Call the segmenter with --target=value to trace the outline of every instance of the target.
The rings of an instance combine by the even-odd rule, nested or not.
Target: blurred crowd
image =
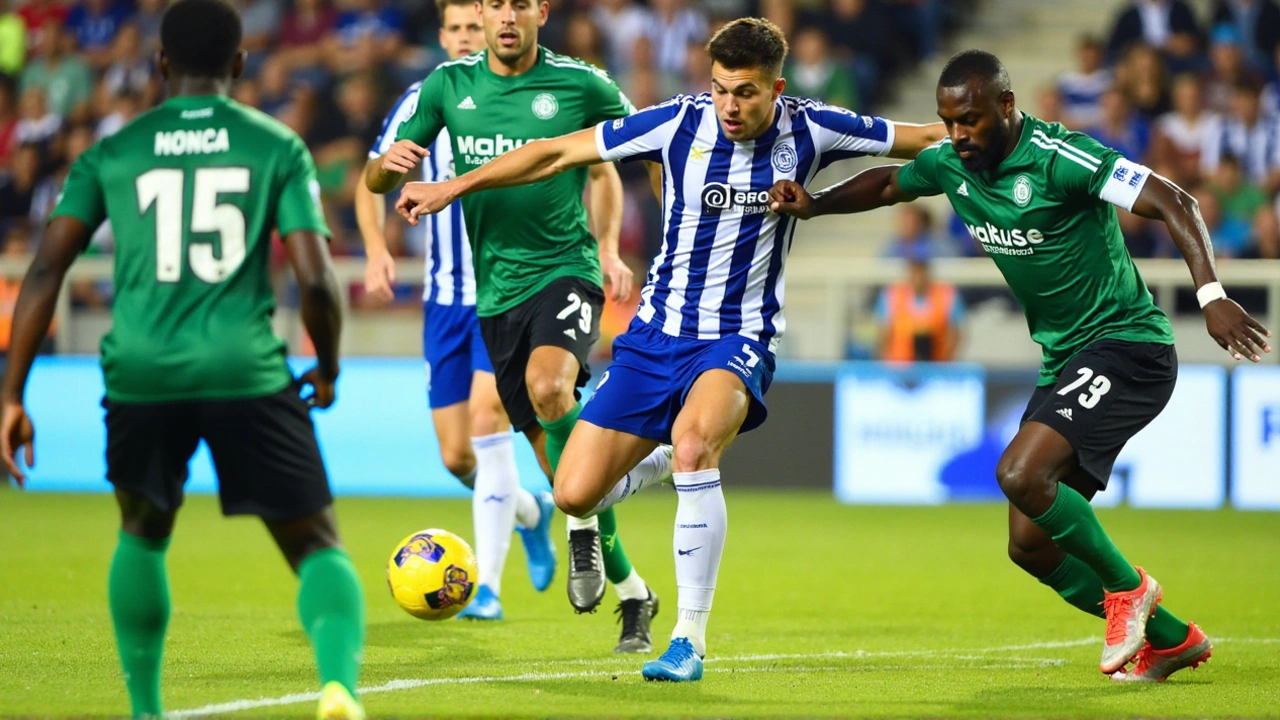
[[[787,31],[794,47],[787,71],[790,91],[868,112],[890,95],[894,78],[936,51],[942,33],[959,22],[970,1],[896,0],[552,0],[549,23],[539,32],[542,45],[608,69],[638,107],[656,103],[675,93],[707,90],[709,70],[702,46],[720,24],[743,15],[768,16]],[[165,0],[0,0],[0,252],[16,258],[32,251],[73,161],[83,150],[164,99],[165,90],[153,66]],[[313,152],[338,255],[359,255],[362,250],[351,205],[352,193],[367,151],[380,131],[384,113],[405,86],[425,76],[444,56],[437,44],[438,16],[434,0],[236,0],[242,13],[249,69],[233,91],[236,100],[259,108],[299,132]],[[658,211],[644,173],[629,174],[623,250],[640,268],[652,257]],[[401,223],[388,223],[392,248],[408,256],[422,250]],[[91,306],[109,302],[106,288],[80,287],[74,301]],[[113,239],[106,228],[95,239],[92,252],[110,253]]]

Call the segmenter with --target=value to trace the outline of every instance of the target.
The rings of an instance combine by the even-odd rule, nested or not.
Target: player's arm
[[[647,169],[652,190],[659,205],[663,204],[664,172],[662,164],[658,162],[646,161],[645,164]]]
[[[633,272],[619,257],[619,246],[623,212],[624,188],[614,163],[601,163],[589,166],[590,196],[590,215],[599,248],[599,256],[602,272],[610,287],[610,296],[615,302],[624,303],[630,298],[633,282]]]
[[[771,209],[803,220],[822,215],[857,213],[912,200],[916,197],[902,189],[899,183],[899,174],[903,166],[887,165],[868,169],[835,185],[811,194],[800,184],[791,180],[778,181],[770,190]]]
[[[947,132],[944,124],[940,122],[922,125],[910,123],[893,122],[894,131],[892,147],[886,155],[893,158],[906,159],[914,159],[924,150],[947,136]]]
[[[429,76],[416,93],[409,94],[401,98],[393,109],[386,128],[375,144],[382,147],[382,152],[366,164],[363,182],[369,190],[378,194],[385,194],[400,186],[406,175],[419,166],[428,153],[427,147],[434,141],[444,127],[439,100],[444,78],[443,73],[437,72]]]
[[[397,209],[411,224],[416,226],[420,215],[437,213],[458,198],[481,191],[536,183],[573,168],[601,163],[603,159],[597,145],[595,127],[554,138],[529,142],[517,149],[507,152],[482,167],[448,181],[439,183],[413,182],[406,184],[396,205]]]
[[[47,336],[55,311],[57,300],[67,272],[76,258],[87,246],[94,230],[78,219],[70,216],[59,216],[51,221],[24,278],[13,314],[7,371],[4,378],[0,424],[0,454],[7,469],[21,487],[26,479],[15,463],[15,452],[25,446],[25,463],[29,467],[34,464],[34,428],[23,406],[26,383],[40,344]]]
[[[364,286],[366,295],[376,302],[384,304],[390,302],[394,296],[392,286],[396,281],[395,261],[388,249],[385,238],[385,205],[382,197],[373,193],[364,183],[357,183],[354,193],[354,203],[358,227],[364,244],[366,259]]]
[[[1217,278],[1211,239],[1195,199],[1175,184],[1152,172],[1130,210],[1139,216],[1164,222],[1173,240],[1188,264],[1205,318],[1208,333],[1237,360],[1247,357],[1255,363],[1261,360],[1260,353],[1270,353],[1270,348],[1265,339],[1272,335],[1263,325],[1249,315],[1235,302],[1229,299]]]
[[[342,324],[341,307],[339,299],[341,290],[332,266],[326,238],[314,230],[296,230],[284,235],[284,241],[299,288],[302,321],[315,349],[317,366],[302,376],[301,382],[313,385],[314,394],[308,399],[313,406],[328,408],[334,400],[334,385],[339,373],[339,344]]]

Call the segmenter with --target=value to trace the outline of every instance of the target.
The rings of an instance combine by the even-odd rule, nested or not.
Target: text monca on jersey
[[[155,133],[154,154],[160,156],[221,153],[230,151],[229,136],[226,128],[205,128],[190,130],[163,131]]]

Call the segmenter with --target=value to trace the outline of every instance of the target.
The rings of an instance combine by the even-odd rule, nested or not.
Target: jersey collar
[[[231,100],[227,95],[214,95],[200,95],[178,96],[172,97],[166,100],[163,104],[168,107],[173,107],[181,109],[188,109],[213,105],[227,105]]]
[[[486,47],[483,51],[483,58],[482,63],[485,72],[489,77],[498,82],[506,83],[515,82],[527,77],[544,64],[548,50],[544,47],[538,44],[537,49],[537,58],[533,66],[527,71],[519,75],[509,76],[500,75],[494,72],[489,64],[490,49]]]

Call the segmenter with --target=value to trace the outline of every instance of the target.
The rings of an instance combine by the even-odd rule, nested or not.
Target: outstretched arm
[[[773,211],[789,214],[802,220],[821,215],[856,213],[915,199],[898,185],[898,177],[901,166],[888,165],[868,169],[835,185],[815,193],[811,194],[800,184],[790,180],[779,181],[770,189],[771,207]]]
[[[1211,240],[1195,199],[1176,185],[1156,174],[1151,174],[1132,208],[1132,212],[1142,217],[1164,221],[1172,238],[1188,264],[1204,314],[1209,334],[1237,360],[1247,357],[1255,363],[1261,360],[1260,353],[1270,353],[1270,348],[1265,338],[1272,335],[1263,325],[1249,315],[1236,303],[1228,298],[1217,278]]]
[[[26,478],[17,468],[14,456],[19,449],[25,446],[25,461],[28,467],[34,464],[33,428],[23,406],[26,383],[40,343],[47,335],[54,315],[57,298],[68,270],[76,258],[87,246],[93,229],[74,217],[60,216],[51,221],[24,278],[13,315],[7,371],[4,378],[0,419],[0,455],[8,471],[21,485]]]
[[[552,139],[533,141],[504,154],[480,168],[443,183],[407,183],[397,203],[397,209],[412,225],[416,225],[418,215],[436,213],[460,197],[485,190],[531,184],[547,179],[572,168],[603,162],[596,141],[596,128],[587,129]]]
[[[948,135],[944,124],[940,122],[924,125],[909,123],[894,122],[894,140],[891,150],[887,153],[888,157],[903,159],[913,159],[926,148],[943,139]]]

